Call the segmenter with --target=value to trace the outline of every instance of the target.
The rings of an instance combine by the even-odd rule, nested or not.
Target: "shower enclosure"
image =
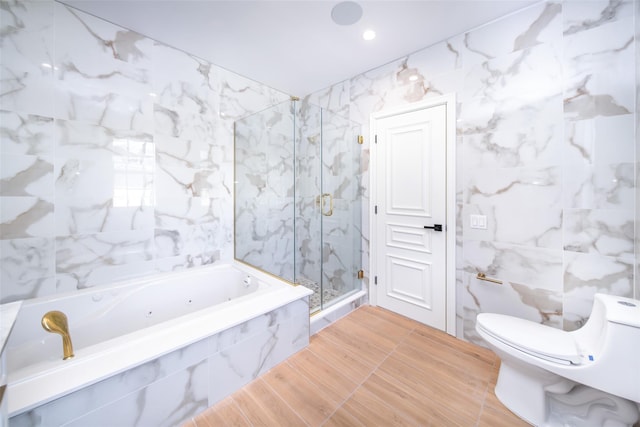
[[[287,280],[311,288],[314,292],[310,303],[312,313],[323,309],[362,289],[359,274],[361,267],[361,233],[360,162],[361,146],[358,141],[361,125],[314,105],[297,101],[288,101],[239,120],[235,124],[235,259]]]

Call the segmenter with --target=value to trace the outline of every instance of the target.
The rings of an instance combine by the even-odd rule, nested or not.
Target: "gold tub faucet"
[[[74,357],[73,348],[69,332],[67,317],[63,312],[57,311],[49,311],[42,317],[41,324],[46,331],[59,334],[62,336],[63,344],[63,360],[65,360]]]

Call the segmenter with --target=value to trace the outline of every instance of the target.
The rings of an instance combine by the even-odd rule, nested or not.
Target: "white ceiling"
[[[237,0],[233,1],[211,0],[60,0],[64,3],[202,58],[227,69],[293,95],[302,96],[344,80],[535,3],[540,0],[388,0],[384,1],[360,0],[364,16],[356,23],[349,26],[338,25],[331,19],[331,10],[340,0]],[[374,29],[378,37],[372,41],[364,41],[361,35],[366,28]]]

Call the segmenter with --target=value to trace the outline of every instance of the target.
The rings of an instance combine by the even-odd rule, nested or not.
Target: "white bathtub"
[[[311,291],[301,286],[295,287],[274,279],[225,264],[158,275],[110,286],[76,292],[70,295],[38,299],[24,302],[7,345],[8,399],[8,412],[11,417],[167,354],[270,312],[309,295]],[[59,310],[67,315],[75,357],[62,361],[62,341],[59,335],[46,332],[40,325],[41,317],[50,310]]]

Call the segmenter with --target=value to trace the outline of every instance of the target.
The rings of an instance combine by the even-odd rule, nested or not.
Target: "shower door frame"
[[[309,236],[309,241],[314,242],[314,249],[319,255],[317,270],[311,278],[303,265],[300,269],[299,259],[294,262],[296,283],[305,285],[306,280],[313,281],[318,288],[320,301],[318,305],[309,306],[313,314],[330,307],[351,295],[362,290],[362,283],[357,271],[362,270],[362,236],[361,232],[362,214],[361,198],[357,197],[361,181],[361,167],[362,147],[358,142],[358,138],[362,131],[362,125],[338,114],[313,104],[307,104],[300,107],[317,109],[319,117],[317,151],[312,161],[313,165],[306,164],[308,170],[295,170],[295,193],[296,203],[301,203],[299,199],[309,199],[308,185],[299,185],[299,173],[306,172],[311,168],[318,173],[309,175],[307,179],[316,178],[314,221],[309,227],[317,226],[318,235]],[[348,243],[350,251],[343,276],[349,280],[344,282],[345,291],[340,291],[331,299],[325,301],[325,290],[329,288],[327,263],[323,260],[327,242],[332,240],[328,234],[327,220],[332,217],[339,218],[340,213],[348,215],[347,236],[351,237]],[[339,184],[331,185],[328,164],[334,165],[332,160],[328,159],[329,151],[344,144],[353,144],[348,151],[346,163],[348,167],[336,176],[352,177],[353,180],[343,192],[348,193],[348,198],[334,198]],[[295,136],[302,141],[295,141],[295,147],[305,152],[302,158],[309,159],[309,147],[304,139],[315,135],[307,129],[313,129],[313,120],[297,123],[301,116],[296,112],[296,129]],[[296,224],[296,249],[301,246],[298,224]],[[328,137],[336,122],[337,135],[333,138]],[[296,151],[296,168],[301,164],[300,152]],[[344,262],[344,258],[335,253],[335,258]],[[347,211],[341,211],[339,206],[348,206]],[[324,215],[332,209],[333,215]],[[335,210],[330,208],[336,200]],[[297,222],[299,216],[298,212],[295,217]],[[328,143],[335,141],[334,146]],[[333,244],[334,248],[341,246]],[[342,278],[336,277],[338,281]]]

